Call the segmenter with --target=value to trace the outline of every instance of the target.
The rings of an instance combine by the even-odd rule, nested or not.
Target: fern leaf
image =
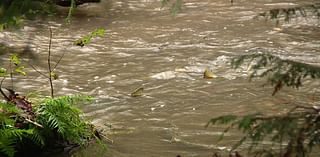
[[[92,99],[91,97],[79,95],[74,96],[66,96],[58,97],[53,99],[51,98],[45,99],[38,109],[39,117],[38,115],[37,121],[41,124],[50,128],[57,131],[60,137],[68,141],[73,142],[80,144],[83,144],[84,139],[89,138],[93,134],[88,124],[83,121],[80,116],[81,112],[78,108],[74,107],[75,104],[82,102],[91,101]]]

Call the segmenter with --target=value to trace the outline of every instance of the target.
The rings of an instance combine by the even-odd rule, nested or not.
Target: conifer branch
[[[244,64],[248,61],[250,62],[250,66],[248,70],[252,71],[249,77],[250,80],[257,77],[263,77],[268,76],[268,83],[275,87],[272,95],[274,95],[285,86],[292,87],[297,89],[302,86],[302,80],[307,78],[318,79],[320,78],[320,66],[304,63],[299,62],[281,58],[277,56],[271,55],[267,53],[255,53],[253,54],[243,55],[232,60],[232,67],[236,69],[241,67],[240,66]]]

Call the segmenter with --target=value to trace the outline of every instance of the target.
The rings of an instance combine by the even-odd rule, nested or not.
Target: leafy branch
[[[306,5],[301,6],[285,8],[276,8],[259,14],[256,18],[263,17],[266,19],[276,20],[277,24],[278,24],[280,19],[282,19],[286,22],[290,22],[291,19],[301,17],[307,18],[308,15],[312,16],[314,15],[320,18],[320,3],[316,3],[312,4]]]
[[[232,147],[231,151],[234,151],[246,142],[249,142],[249,153],[256,157],[268,156],[269,157],[305,157],[312,152],[313,148],[320,145],[320,106],[313,106],[309,103],[304,104],[304,105],[292,103],[294,107],[285,114],[268,116],[258,113],[241,116],[231,115],[226,115],[214,118],[209,121],[206,126],[212,125],[223,124],[228,126],[224,131],[220,138],[221,141],[225,133],[229,131],[232,128],[237,128],[246,134]],[[316,79],[320,79],[320,67],[318,66],[280,58],[280,57],[264,53],[253,53],[255,54],[242,55],[233,59],[232,64],[232,68],[239,68],[244,64],[249,65],[249,70],[251,70],[249,77],[250,80],[257,77],[264,77],[268,76],[268,82],[275,87],[272,96],[285,86],[292,87],[297,89],[302,86],[302,80],[307,78]],[[263,141],[271,141],[273,145],[269,148],[261,147]],[[272,149],[275,145],[280,149]]]
[[[285,152],[281,148],[277,155],[281,157],[288,157],[294,154],[299,154],[298,157],[306,156],[306,154],[310,152],[314,146],[320,145],[320,139],[319,135],[320,127],[320,108],[314,107],[296,106],[289,112],[285,115],[271,116],[265,116],[260,113],[243,116],[239,116],[229,115],[217,117],[212,119],[207,123],[206,128],[210,125],[222,124],[229,125],[224,131],[224,133],[228,132],[230,129],[235,127],[244,132],[246,134],[232,147],[231,151],[235,150],[246,141],[250,141],[249,153],[253,153],[252,150],[257,148],[257,146],[261,144],[261,141],[266,140],[270,140],[274,143],[278,143],[281,147],[286,145]],[[263,150],[253,152],[256,156],[270,153],[275,151],[267,151]],[[224,134],[222,134],[220,140],[223,138]]]
[[[232,68],[238,68],[242,65],[247,61],[249,61],[249,70],[253,70],[249,77],[250,80],[256,77],[263,77],[268,76],[268,83],[274,86],[274,90],[272,95],[275,95],[284,85],[289,87],[298,88],[302,86],[302,79],[309,78],[316,79],[320,79],[320,67],[315,65],[308,64],[290,60],[285,59],[265,53],[258,53],[254,54],[243,55],[232,60]]]
[[[105,29],[101,28],[98,28],[96,29],[90,33],[90,34],[83,37],[82,38],[75,41],[75,45],[83,47],[84,46],[90,43],[93,38],[97,37],[101,37],[105,35]]]

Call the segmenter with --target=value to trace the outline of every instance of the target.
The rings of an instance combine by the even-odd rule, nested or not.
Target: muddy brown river
[[[305,87],[298,91],[287,88],[275,96],[271,97],[272,87],[261,87],[266,82],[262,79],[249,82],[246,77],[248,73],[245,67],[235,70],[230,67],[230,59],[235,56],[252,52],[268,52],[286,58],[313,64],[320,64],[320,21],[314,16],[293,18],[290,22],[281,21],[277,26],[275,21],[255,17],[260,13],[272,9],[311,4],[319,0],[235,0],[232,6],[228,0],[184,0],[182,11],[174,17],[170,14],[167,7],[162,8],[159,0],[104,0],[100,3],[80,6],[76,11],[69,26],[62,18],[51,18],[43,20],[26,21],[25,26],[14,32],[0,32],[0,43],[23,50],[20,55],[39,69],[45,69],[49,36],[48,26],[53,29],[53,58],[56,62],[61,54],[66,53],[57,68],[59,79],[54,81],[56,95],[81,93],[91,95],[97,99],[91,104],[79,106],[84,112],[83,116],[105,130],[112,142],[107,142],[107,151],[102,153],[98,146],[93,145],[76,152],[73,156],[130,157],[174,157],[179,154],[184,157],[211,157],[213,152],[226,151],[241,138],[241,133],[235,130],[227,134],[223,141],[217,141],[224,127],[217,126],[203,127],[211,118],[231,113],[238,115],[259,112],[270,114],[278,114],[288,110],[288,102],[297,101],[311,101],[310,97],[318,92],[319,82],[308,81]],[[28,75],[14,80],[16,90],[26,92],[34,91],[49,95],[49,86],[45,79],[28,67]],[[73,42],[97,28],[106,28],[106,36],[96,38],[88,45],[83,47],[75,46]],[[206,68],[212,70],[217,77],[213,79],[203,79],[203,72]],[[143,97],[131,97],[130,93],[139,87],[144,87]],[[67,10],[60,7],[61,17],[65,17]],[[271,142],[266,141],[262,146],[271,147]],[[246,143],[239,150],[246,151]],[[0,58],[4,58],[9,54],[2,54]],[[72,156],[66,154],[58,156]]]

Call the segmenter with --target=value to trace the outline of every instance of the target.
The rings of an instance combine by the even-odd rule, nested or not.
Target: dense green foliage
[[[90,101],[92,97],[77,95],[79,96],[65,96],[54,98],[55,99],[49,98],[45,99],[39,106],[36,111],[37,115],[38,115],[36,119],[39,124],[43,125],[44,129],[43,128],[42,132],[46,132],[45,136],[54,136],[54,134],[58,133],[57,136],[63,140],[70,141],[70,142],[83,145],[89,138],[93,137],[93,128],[80,117],[81,111],[77,108],[74,105],[80,102],[86,101]],[[52,132],[53,129],[57,132]]]
[[[0,118],[1,122],[0,127],[0,153],[10,157],[14,156],[15,152],[20,151],[23,142],[30,140],[27,147],[34,145],[44,149],[59,143],[67,142],[71,144],[82,145],[86,144],[88,140],[96,137],[95,133],[96,133],[92,125],[86,122],[80,117],[81,111],[75,107],[76,104],[90,101],[93,98],[86,96],[77,95],[73,96],[65,96],[54,98],[46,98],[38,105],[34,105],[33,113],[29,113],[20,109],[13,104],[7,103],[0,103]],[[32,120],[29,116],[34,114]]]
[[[0,128],[0,154],[2,153],[8,156],[13,156],[16,150],[15,147],[15,143],[16,143],[22,140],[22,138],[27,137],[32,137],[30,136],[34,133],[34,129],[17,129],[14,127],[16,122],[15,118],[19,115],[21,115],[22,111],[20,110],[14,105],[7,103],[2,103],[1,101],[0,106],[0,123],[1,121]],[[10,115],[16,115],[16,117],[10,117]]]
[[[260,113],[252,114],[243,116],[227,115],[214,118],[209,121],[207,125],[224,124],[230,125],[223,132],[227,132],[232,128],[237,128],[245,133],[245,136],[237,143],[233,147],[231,151],[235,151],[238,147],[246,142],[250,143],[249,153],[255,156],[261,156],[272,157],[276,156],[285,157],[305,157],[312,151],[314,147],[320,145],[320,106],[314,106],[313,104],[305,103],[303,104],[292,104],[293,108],[287,113],[274,116],[267,116]],[[274,87],[273,95],[281,89],[282,85],[297,88],[302,86],[302,80],[306,78],[320,78],[320,67],[313,65],[298,62],[285,59],[268,54],[256,54],[244,55],[234,59],[232,64],[234,68],[238,68],[249,60],[250,69],[252,69],[252,73],[249,78],[269,76],[269,81]],[[258,147],[264,141],[272,141],[272,146],[267,148],[265,147]],[[278,146],[278,149],[273,148]]]

